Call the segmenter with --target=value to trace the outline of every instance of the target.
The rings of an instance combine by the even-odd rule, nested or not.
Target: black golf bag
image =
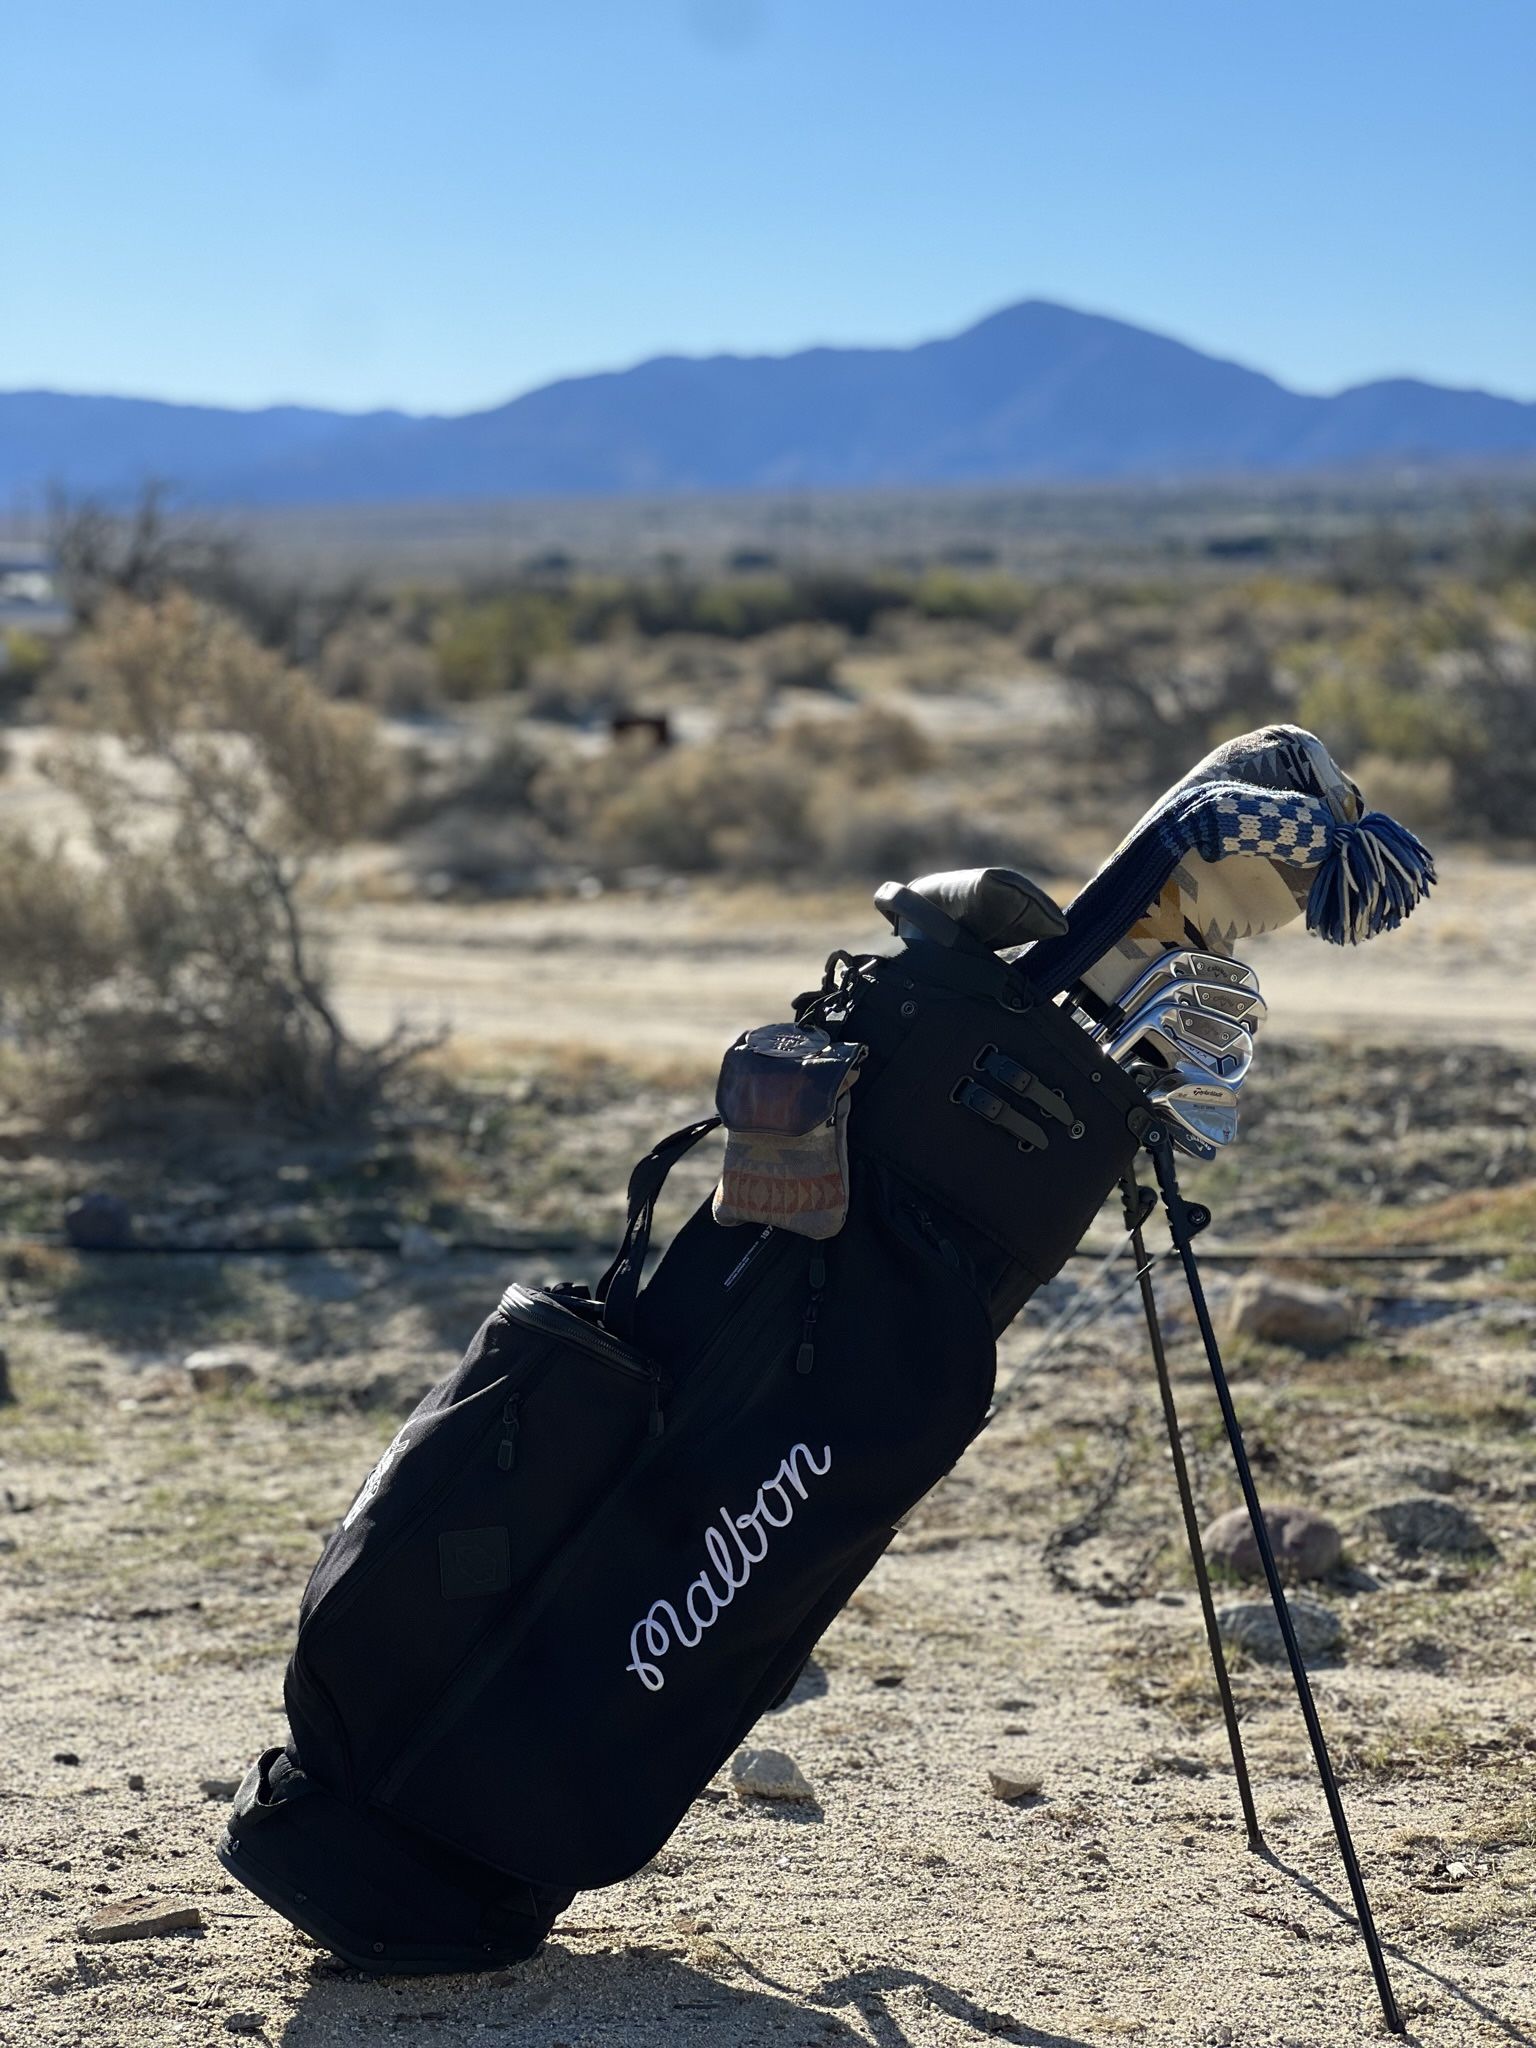
[[[724,1223],[704,1204],[641,1285],[655,1203],[671,1164],[716,1126],[705,1119],[666,1139],[634,1169],[624,1243],[598,1288],[510,1286],[457,1367],[403,1423],[325,1548],[306,1590],[286,1690],[292,1741],[252,1766],[219,1849],[227,1869],[297,1925],[362,1967],[423,1971],[486,1967],[529,1955],[577,1889],[613,1884],[646,1863],[762,1713],[786,1695],[817,1639],[881,1555],[895,1524],[955,1462],[988,1413],[997,1334],[1070,1254],[1135,1152],[1152,1114],[1136,1086],[995,947],[1062,929],[1061,916],[1019,877],[985,871],[880,893],[900,940],[888,954],[836,955],[775,1049],[806,1047],[810,1113],[838,1140],[811,1234],[772,1221]],[[846,1204],[827,1220],[827,1181]]]

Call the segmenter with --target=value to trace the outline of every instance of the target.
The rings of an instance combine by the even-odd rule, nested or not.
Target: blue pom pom
[[[1313,879],[1306,911],[1307,928],[1334,944],[1356,944],[1384,930],[1395,929],[1425,896],[1437,878],[1432,856],[1414,834],[1385,814],[1373,812],[1354,822],[1336,826],[1329,850]]]

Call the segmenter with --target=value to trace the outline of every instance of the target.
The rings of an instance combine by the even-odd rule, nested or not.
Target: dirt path
[[[884,930],[861,892],[837,898],[777,899],[761,892],[749,896],[599,897],[596,901],[475,908],[359,906],[335,923],[335,960],[345,1013],[358,1031],[381,1032],[403,1014],[480,1042],[598,1043],[709,1058],[746,1025],[780,1017],[794,993],[818,980],[824,957],[835,947],[877,942]],[[1348,954],[1307,937],[1300,927],[1253,942],[1248,955],[1260,974],[1276,1035],[1421,1039],[1445,1036],[1528,1048],[1536,1043],[1536,1008],[1530,997],[1536,963],[1536,867],[1453,856],[1442,863],[1442,886],[1402,929]]]

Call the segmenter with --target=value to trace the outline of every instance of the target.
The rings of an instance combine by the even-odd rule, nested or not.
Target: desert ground
[[[334,949],[343,1004],[358,1031],[381,1031],[402,1014],[476,1044],[588,1045],[715,1058],[740,1029],[783,1011],[786,998],[818,981],[821,961],[836,946],[876,945],[890,933],[861,890],[819,896],[758,891],[664,894],[640,904],[625,894],[578,903],[466,906],[356,904],[333,920]],[[1384,1042],[1442,1038],[1536,1048],[1531,987],[1536,961],[1536,867],[1454,853],[1440,862],[1443,884],[1401,930],[1344,958],[1294,926],[1251,942],[1276,1036],[1315,1038],[1361,1035]],[[1045,877],[1063,901],[1077,884],[1073,877]]]
[[[308,1564],[404,1410],[445,1369],[508,1277],[596,1273],[629,1159],[708,1103],[713,1060],[740,1025],[780,1015],[831,945],[875,936],[857,896],[779,898],[760,891],[491,907],[357,903],[332,914],[339,992],[359,1029],[408,1013],[455,1034],[440,1056],[482,1108],[342,1145],[203,1111],[148,1126],[137,1152],[8,1120],[5,1348],[15,1400],[0,1412],[3,1759],[0,1763],[0,2040],[19,2046],[500,2041],[536,2048],[869,2041],[881,2048],[1003,2039],[1048,2048],[1154,2043],[1330,2048],[1384,2031],[1297,1710],[1283,1670],[1238,1653],[1233,1670],[1269,1853],[1245,1846],[1135,1297],[1031,1362],[1091,1269],[1076,1261],[1003,1340],[1001,1378],[1017,1396],[928,1501],[824,1640],[794,1699],[753,1737],[794,1757],[816,1797],[783,1807],[710,1786],[656,1861],[627,1883],[578,1899],[535,1961],[486,1978],[370,1980],[339,1964],[226,1880],[212,1854],[227,1786],[282,1731],[281,1673]],[[1430,2048],[1536,2043],[1536,1262],[1530,1257],[1536,872],[1453,855],[1436,898],[1408,927],[1350,958],[1290,935],[1251,948],[1272,1006],[1240,1147],[1185,1179],[1218,1210],[1208,1271],[1219,1318],[1256,1249],[1289,1249],[1286,1270],[1347,1293],[1355,1334],[1322,1355],[1243,1337],[1230,1348],[1235,1390],[1265,1497],[1316,1507],[1344,1531],[1344,1563],[1319,1587],[1343,1634],[1313,1674],[1410,2037]],[[1174,1274],[1158,1278],[1202,1514],[1239,1499]],[[104,1183],[130,1200],[145,1251],[74,1255],[52,1241],[65,1196]],[[1372,1508],[1427,1497],[1465,1512],[1488,1548],[1410,1552],[1385,1538]],[[83,1938],[93,1912],[137,1893],[196,1910],[197,1926],[115,1944]],[[182,1361],[207,1345],[228,1345],[251,1374],[226,1392],[196,1392]],[[420,1223],[426,1243],[380,1249],[381,1216]],[[404,1157],[408,1139],[436,1149],[430,1185]],[[989,1771],[1039,1786],[1010,1801],[992,1795]],[[1437,1252],[1333,1265],[1326,1251]],[[671,1210],[708,1184],[698,1163]]]

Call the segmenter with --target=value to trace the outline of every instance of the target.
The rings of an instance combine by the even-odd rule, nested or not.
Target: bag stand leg
[[[1125,1214],[1165,1420],[1186,1534],[1197,1585],[1204,1624],[1229,1742],[1249,1848],[1263,1853],[1265,1845],[1258,1821],[1229,1676],[1216,1618],[1213,1597],[1182,1442],[1150,1267],[1145,1251],[1143,1224],[1157,1200],[1153,1190],[1140,1187],[1133,1170],[1128,1170],[1121,1183]]]
[[[1404,2031],[1320,1721],[1273,1552],[1194,1255],[1193,1236],[1209,1219],[1209,1212],[1185,1202],[1178,1185],[1172,1146],[1161,1127],[1154,1123],[1144,1135],[1168,1218],[1171,1237],[1181,1262],[1253,1532],[1345,1870],[1387,2027],[1396,2034]]]

